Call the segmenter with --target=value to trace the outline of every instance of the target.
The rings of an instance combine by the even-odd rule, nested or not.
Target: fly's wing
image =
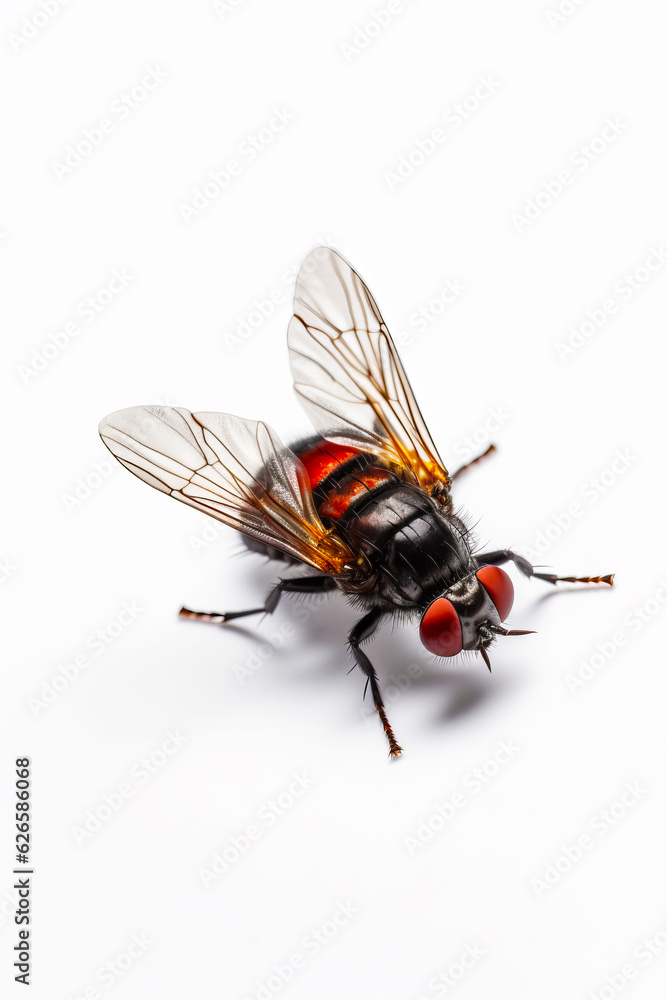
[[[450,479],[431,438],[393,342],[373,297],[361,278],[343,258],[330,248],[320,246],[306,258],[297,278],[293,317],[289,325],[288,337],[294,385],[316,429],[329,440],[370,451],[403,470],[403,477],[416,482],[429,492],[437,486],[449,489]]]
[[[192,413],[182,408],[155,406],[139,406],[118,411],[107,416],[100,424],[100,435],[111,452],[127,469],[152,486],[236,529],[308,563],[319,570],[337,576],[345,574],[345,563],[354,562],[354,557],[344,543],[326,531],[316,512],[306,468],[266,424],[243,419],[223,413]]]

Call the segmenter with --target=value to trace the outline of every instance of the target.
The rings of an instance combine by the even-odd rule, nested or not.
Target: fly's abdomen
[[[296,446],[294,450],[307,470],[317,511],[324,525],[343,538],[353,551],[364,557],[377,579],[377,599],[379,605],[412,608],[425,602],[431,594],[444,592],[450,583],[461,576],[470,557],[455,518],[447,515],[441,505],[416,485],[404,482],[376,455],[347,446],[312,438]]]
[[[308,472],[312,490],[314,491],[329,479],[357,460],[360,455],[365,454],[352,447],[317,439],[305,443],[303,452],[297,449],[296,453]]]
[[[381,460],[370,453],[364,452],[349,446],[336,444],[315,436],[292,446],[293,452],[297,455],[307,470],[316,508],[325,526],[344,537],[348,535],[348,523],[371,496],[375,497],[385,488],[399,482],[398,478],[382,466]],[[290,562],[299,561],[266,543],[244,535],[243,540],[248,548],[261,553],[269,558]]]
[[[336,530],[344,529],[345,524],[369,501],[388,488],[399,483],[398,477],[386,468],[378,457],[370,453],[357,450],[351,446],[335,444],[324,440],[307,442],[303,451],[297,452],[308,473],[318,513],[323,522]]]

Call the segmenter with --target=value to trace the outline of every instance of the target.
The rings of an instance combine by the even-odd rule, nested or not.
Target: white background
[[[3,672],[0,976],[8,995],[25,995],[13,980],[13,759],[33,758],[33,997],[378,998],[656,998],[667,980],[664,752],[664,361],[659,343],[665,268],[664,21],[653,4],[608,2],[553,3],[402,3],[381,31],[363,26],[387,3],[239,0],[235,3],[74,2],[45,17],[29,0],[3,6],[5,86],[3,207],[5,472],[2,579],[10,645]],[[482,544],[543,550],[537,561],[574,574],[617,572],[617,587],[561,589],[517,578],[512,624],[539,634],[497,643],[490,677],[481,661],[435,662],[411,629],[386,630],[368,649],[386,689],[389,715],[406,755],[393,765],[343,643],[355,613],[337,596],[301,615],[287,599],[273,618],[223,630],[177,620],[179,605],[220,610],[254,606],[277,575],[256,557],[237,559],[238,537],[150,490],[113,463],[96,435],[99,418],[123,406],[158,401],[267,419],[287,441],[308,429],[290,387],[285,341],[295,269],[320,241],[335,245],[366,277],[395,336],[434,437],[452,469],[462,462],[469,436],[500,451],[461,480],[454,497],[468,512]],[[241,171],[186,222],[183,206],[232,158]],[[207,886],[205,870],[252,826],[258,838]],[[251,160],[243,144],[270,124],[277,108],[294,118]],[[557,349],[609,300],[616,309],[564,358]],[[236,345],[229,335],[273,293],[274,310]],[[130,112],[118,109],[151,68],[159,81]],[[113,127],[92,150],[84,139],[105,117]],[[455,278],[466,289],[445,308],[438,295]],[[105,305],[112,271],[132,277]],[[442,140],[428,156],[414,152],[437,127]],[[275,971],[295,956],[300,966],[283,986]],[[141,609],[124,629],[114,625],[125,603]],[[411,176],[394,179],[401,157],[413,159]],[[482,77],[493,82],[485,101],[473,97]],[[88,322],[87,297],[104,307]]]

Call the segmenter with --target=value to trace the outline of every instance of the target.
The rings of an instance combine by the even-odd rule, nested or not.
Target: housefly
[[[537,571],[525,558],[508,548],[478,553],[463,516],[452,508],[451,482],[482,455],[450,474],[433,443],[392,340],[371,292],[350,265],[331,248],[319,247],[307,257],[298,276],[288,342],[295,389],[315,428],[315,435],[288,449],[267,424],[221,413],[162,406],[138,406],[112,413],[99,425],[103,442],[124,466],[150,485],[242,532],[248,548],[301,569],[300,574],[278,580],[261,607],[217,614],[180,609],[183,618],[222,624],[254,614],[273,612],[283,594],[311,594],[339,590],[364,614],[349,632],[348,643],[353,659],[364,674],[393,756],[402,752],[388,720],[376,671],[362,647],[390,617],[415,620],[424,647],[437,657],[450,658],[464,650],[478,652],[490,669],[488,650],[498,637],[528,634],[503,626],[513,605],[513,583],[501,565],[512,562],[523,575],[549,582],[612,583],[613,576],[561,577]]]

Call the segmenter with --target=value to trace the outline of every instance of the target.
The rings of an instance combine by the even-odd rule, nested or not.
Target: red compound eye
[[[489,595],[498,612],[501,621],[504,621],[512,609],[514,597],[514,589],[510,576],[502,569],[495,566],[486,566],[479,570],[476,575]]]
[[[439,598],[433,602],[425,612],[420,625],[420,637],[423,644],[430,652],[438,656],[454,656],[462,650],[462,633],[460,620],[452,603],[445,598]]]

